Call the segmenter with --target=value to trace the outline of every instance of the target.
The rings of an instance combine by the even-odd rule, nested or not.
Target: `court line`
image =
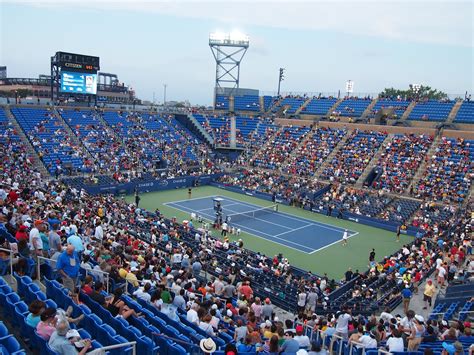
[[[275,237],[287,243],[291,243],[300,247],[307,249],[311,249],[310,247],[280,238],[277,236],[290,233],[295,230],[306,228],[311,225],[307,225],[300,227],[291,229],[288,227],[258,218],[253,218],[255,219],[281,227],[288,229],[288,231],[275,235],[271,235],[267,233],[234,223],[234,225],[241,227],[242,230],[247,229],[256,233],[260,233],[269,237],[267,238],[260,236],[254,235],[262,239],[269,240],[273,242],[295,250],[309,254],[313,254],[319,251],[341,242],[342,238],[317,249],[313,249],[309,253],[305,251],[291,247],[285,244],[279,243],[269,238]],[[304,217],[292,216],[285,212],[276,212],[290,219],[300,222],[305,221],[322,228],[343,232],[345,229],[337,227],[331,227],[323,222],[313,221]],[[234,201],[233,205],[244,205],[252,207],[259,206],[248,202],[236,200],[235,198],[219,195],[212,195],[212,196],[176,201],[168,203],[163,203],[166,205],[174,204],[176,202],[183,202],[193,200],[206,199],[218,197]],[[350,238],[359,234],[357,231],[347,230],[353,233],[348,237]],[[184,208],[189,210],[190,208],[181,205],[177,205],[176,209]],[[229,211],[236,213],[243,213],[240,212],[229,209]],[[212,219],[213,215],[209,215]],[[198,210],[203,211],[208,209]]]
[[[308,218],[296,216],[291,215],[286,212],[282,212],[278,211],[278,213],[290,219],[296,220],[302,222],[300,221],[310,222],[323,228],[329,229],[331,230],[344,232],[346,228],[337,227],[327,224],[323,222],[315,221]],[[245,204],[249,206],[254,206],[252,207],[258,206],[248,202],[240,201],[243,204]],[[229,197],[227,197],[228,199],[239,202],[239,201],[233,198]],[[358,231],[353,231],[348,229],[349,232],[356,232]],[[218,195],[218,197],[223,197],[225,196]],[[315,213],[317,212],[312,212]]]
[[[293,247],[273,240],[274,236],[258,230],[235,223],[234,225],[240,227],[240,229],[244,231],[248,230],[265,235],[269,238],[267,238],[261,235],[257,235],[253,234],[252,235],[261,239],[275,243],[291,249],[308,254],[312,254],[310,252]],[[293,244],[302,248],[313,251],[314,249],[310,247],[297,243],[280,238],[277,237],[275,238],[283,241],[287,243]],[[183,209],[187,212],[186,210],[190,210],[190,208],[180,205],[172,206],[172,204],[168,204],[173,208],[183,211]],[[213,216],[206,213],[204,213],[203,217],[208,217],[207,220],[213,223]]]
[[[287,227],[283,225],[277,223],[271,222],[267,220],[255,217],[253,217],[253,219],[261,221],[267,223],[272,224],[276,226],[284,228],[289,230],[290,231],[295,229],[293,228]],[[235,211],[231,209],[227,209],[228,211],[239,214],[240,213],[248,213],[246,212],[241,212]],[[229,223],[232,225],[232,221],[231,219]],[[253,211],[249,211],[247,212],[251,212]],[[276,211],[275,211],[275,212],[279,213]],[[252,218],[251,216],[250,218]]]
[[[318,249],[314,250],[308,254],[313,254],[317,252],[327,248],[338,243],[341,243],[342,239],[340,239],[338,240],[333,242],[322,247]],[[359,234],[359,232],[355,232],[355,233],[350,235],[348,238],[348,239]]]
[[[166,205],[170,203],[178,203],[182,202],[198,200],[202,199],[206,199],[218,197],[222,197],[223,196],[215,195],[210,195],[212,196],[203,197],[199,197],[187,199],[172,201],[170,201],[162,204]],[[233,200],[236,201],[238,202],[238,200]]]
[[[293,229],[279,234],[275,235],[276,237],[295,231],[306,228],[314,225],[310,224],[307,224],[309,225],[304,225],[304,226]]]

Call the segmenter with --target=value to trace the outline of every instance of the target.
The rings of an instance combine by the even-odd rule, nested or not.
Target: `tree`
[[[410,85],[408,89],[404,90],[392,88],[386,88],[378,95],[381,97],[390,97],[395,98],[399,96],[404,99],[410,100],[414,99],[421,100],[419,99],[441,100],[448,99],[448,95],[445,93],[436,89],[432,89],[430,86],[426,86],[420,85],[421,86],[414,85]]]

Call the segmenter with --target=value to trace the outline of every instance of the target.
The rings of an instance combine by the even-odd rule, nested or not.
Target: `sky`
[[[344,90],[347,79],[354,81],[354,92],[359,94],[378,93],[386,87],[405,89],[411,83],[428,85],[453,95],[474,91],[474,44],[473,37],[474,1],[401,0],[393,1],[375,0],[361,1],[232,1],[149,1],[0,0],[0,65],[7,65],[8,77],[36,77],[50,72],[50,58],[57,50],[99,56],[102,71],[117,74],[121,80],[134,89],[140,99],[163,101],[164,84],[167,84],[167,100],[188,100],[194,104],[212,104],[216,64],[208,44],[209,33],[238,31],[249,36],[250,46],[241,63],[240,88],[259,89],[261,94],[273,94],[277,91],[279,67],[285,68],[285,78],[282,84],[282,92],[305,93],[336,93]]]

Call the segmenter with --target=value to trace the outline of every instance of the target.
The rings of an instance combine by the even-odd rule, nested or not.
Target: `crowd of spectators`
[[[373,188],[380,189],[384,189],[385,191],[399,194],[403,193],[408,187],[411,181],[425,157],[434,138],[424,135],[417,135],[411,134],[409,135],[398,135],[385,145],[384,151],[378,161],[377,166],[382,169],[382,174],[372,185]]]
[[[251,166],[269,169],[283,170],[284,162],[288,159],[294,150],[311,130],[310,128],[301,126],[288,126],[279,130],[273,140],[273,141],[267,143],[255,156],[250,162]]]
[[[462,203],[469,193],[473,177],[472,162],[474,155],[474,149],[471,151],[471,142],[461,138],[457,139],[443,137],[432,157],[427,157],[428,165],[422,178],[412,192],[414,197],[434,199],[448,203]]]
[[[326,180],[348,184],[354,184],[362,174],[364,170],[372,158],[376,153],[387,136],[387,132],[364,131],[354,130],[344,146],[337,155],[331,161],[322,172],[321,177]]]
[[[291,175],[308,176],[314,176],[315,172],[345,135],[347,131],[343,129],[334,129],[321,127],[310,133],[312,137],[299,146],[288,159],[287,163],[286,172]]]

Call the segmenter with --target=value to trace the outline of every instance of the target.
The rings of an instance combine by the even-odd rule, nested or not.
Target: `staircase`
[[[267,140],[265,144],[264,144],[254,153],[252,157],[250,157],[249,162],[259,156],[268,146],[272,145],[274,140],[279,132],[283,129],[283,126],[282,126],[278,128],[280,129],[275,130],[275,131]]]
[[[313,129],[312,129],[305,134],[305,136],[301,137],[301,139],[298,143],[298,144],[292,151],[287,159],[283,162],[282,166],[286,167],[290,159],[295,156],[300,148],[301,147],[307,142],[312,139],[315,128],[313,126]]]
[[[419,182],[422,178],[425,171],[427,167],[430,163],[432,159],[431,157],[432,157],[439,145],[441,138],[441,134],[436,136],[435,137],[431,146],[427,153],[425,158],[422,163],[419,167],[407,189],[405,190],[405,194],[409,194],[410,189],[411,187],[415,188],[418,184]]]
[[[343,137],[332,151],[326,158],[324,161],[315,172],[314,176],[319,178],[319,177],[324,170],[330,163],[334,157],[334,156],[338,154],[343,147],[345,146],[347,141],[350,137],[352,133],[351,131],[348,131],[344,137]]]
[[[214,138],[210,135],[208,131],[205,130],[202,126],[196,119],[192,114],[188,114],[187,117],[190,123],[194,126],[204,139],[210,146],[213,146],[214,142]]]
[[[453,123],[454,120],[463,102],[462,100],[458,100],[453,107],[447,118],[446,123]]]
[[[295,115],[301,114],[300,113],[312,100],[312,98],[307,98],[305,102],[295,111]]]
[[[28,156],[31,157],[33,163],[43,177],[48,178],[51,176],[43,163],[40,159],[36,151],[32,145],[29,139],[17,121],[15,117],[11,111],[9,105],[5,106],[5,111],[6,115],[15,128],[15,130],[23,143],[24,143],[27,150]]]
[[[55,116],[55,117],[61,121],[63,126],[67,132],[71,139],[77,147],[83,147],[82,151],[86,154],[91,161],[96,161],[88,149],[84,146],[82,142],[79,138],[72,130],[69,125],[59,112],[56,107],[53,107],[52,112]]]
[[[330,116],[343,101],[343,99],[338,99],[334,104],[329,110],[329,111],[325,114]]]
[[[392,141],[394,134],[388,134],[384,141],[382,143],[375,155],[372,158],[357,181],[356,180],[355,188],[359,188],[363,187],[363,184],[365,180],[374,167],[377,165],[379,160],[385,149],[384,149],[388,143]]]
[[[410,114],[416,105],[417,102],[415,101],[411,101],[407,108],[400,119],[400,122],[406,121],[408,118]]]
[[[364,119],[366,118],[371,114],[372,110],[376,104],[378,100],[378,98],[374,99],[373,99],[371,103],[369,105],[364,111],[361,116],[362,119]]]

